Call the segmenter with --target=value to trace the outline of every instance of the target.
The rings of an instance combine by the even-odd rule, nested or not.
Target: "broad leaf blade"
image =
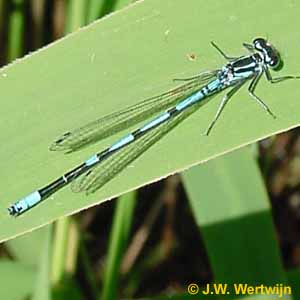
[[[38,207],[16,219],[9,218],[5,209],[13,202],[46,184],[109,144],[114,138],[93,145],[71,155],[50,152],[48,148],[51,142],[62,133],[143,99],[166,90],[172,86],[172,78],[188,76],[206,69],[213,69],[225,63],[210,45],[212,39],[230,55],[245,53],[241,46],[242,41],[251,41],[254,37],[267,35],[281,52],[286,63],[284,73],[300,73],[299,53],[300,47],[299,33],[296,26],[300,10],[300,5],[293,1],[284,1],[274,5],[272,1],[254,2],[236,5],[234,0],[212,3],[205,1],[191,0],[187,7],[186,2],[178,0],[147,0],[110,15],[36,53],[1,70],[1,118],[0,122],[2,146],[0,150],[1,160],[0,218],[1,222],[0,239],[4,240],[50,222],[61,216],[70,214],[170,174],[184,169],[265,137],[298,125],[300,104],[298,100],[300,95],[299,82],[287,82],[274,86],[264,82],[259,85],[257,92],[269,105],[278,117],[274,122],[247,94],[246,90],[239,92],[226,108],[220,120],[209,138],[203,135],[217,108],[217,97],[188,119],[101,190],[92,195],[74,194],[67,188],[57,193]],[[197,60],[189,59],[193,53]]]

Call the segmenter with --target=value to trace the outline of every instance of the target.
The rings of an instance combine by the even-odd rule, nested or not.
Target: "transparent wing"
[[[87,173],[78,178],[73,182],[71,187],[73,192],[80,192],[84,191],[88,194],[95,192],[96,190],[100,188],[114,177],[120,172],[129,164],[135,160],[149,148],[166,134],[179,123],[197,109],[201,103],[190,107],[178,115],[174,117],[167,122],[155,128],[147,133],[136,141],[120,150],[102,162],[97,165]]]
[[[218,70],[201,73],[194,77],[186,79],[184,84],[160,95],[150,98],[122,110],[103,117],[86,125],[69,132],[67,132],[61,136],[50,146],[50,150],[55,151],[60,151],[71,152],[96,141],[112,135],[133,125],[153,115],[154,114],[167,108],[182,98],[198,89],[209,81],[216,77]]]

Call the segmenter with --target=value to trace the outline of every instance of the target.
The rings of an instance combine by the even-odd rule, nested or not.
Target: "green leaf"
[[[249,148],[244,149],[191,169],[183,173],[183,178],[196,221],[201,229],[214,276],[215,281],[221,283],[226,282],[232,291],[234,288],[234,284],[243,283],[250,285],[264,284],[270,286],[280,283],[287,283],[287,279],[281,263],[279,249],[275,235],[270,205],[258,167]]]
[[[161,92],[173,86],[172,78],[189,76],[206,69],[211,69],[224,65],[224,61],[209,44],[212,39],[229,54],[238,55],[246,53],[240,44],[259,36],[267,36],[280,51],[286,63],[283,73],[296,74],[300,69],[299,55],[300,41],[297,26],[300,4],[291,0],[275,3],[271,0],[236,4],[234,0],[220,1],[212,3],[208,1],[190,0],[188,5],[181,0],[147,0],[134,4],[95,23],[5,68],[0,72],[2,101],[0,126],[2,146],[0,150],[1,162],[0,217],[1,223],[0,240],[4,240],[36,228],[64,216],[96,204],[163,177],[238,148],[272,134],[298,126],[300,104],[298,100],[300,93],[299,82],[292,81],[272,86],[264,81],[258,86],[257,92],[268,104],[277,116],[276,121],[269,117],[248,95],[246,89],[237,94],[226,108],[220,120],[209,137],[203,135],[221,100],[217,97],[198,111],[98,192],[87,197],[82,194],[73,194],[68,187],[55,194],[42,204],[16,219],[9,217],[5,209],[12,203],[53,180],[106,146],[116,138],[108,139],[70,155],[49,152],[48,146],[58,136],[68,130]],[[189,58],[195,54],[195,61]]]

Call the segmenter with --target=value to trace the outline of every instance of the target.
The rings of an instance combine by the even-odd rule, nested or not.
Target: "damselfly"
[[[216,113],[206,132],[207,136],[219,117],[224,107],[228,101],[246,82],[250,81],[248,89],[250,95],[270,116],[275,117],[267,105],[254,93],[255,88],[263,73],[270,83],[275,83],[288,79],[300,78],[299,76],[287,76],[272,78],[269,68],[277,71],[282,62],[278,51],[266,40],[262,38],[255,38],[252,44],[244,43],[242,44],[251,54],[238,57],[228,57],[217,45],[212,42],[212,46],[229,62],[220,69],[201,73],[193,77],[175,80],[184,82],[181,86],[157,96],[150,98],[123,110],[101,118],[84,126],[64,134],[51,145],[50,149],[55,151],[60,150],[71,152],[91,143],[116,133],[158,113],[164,111],[143,126],[128,134],[106,149],[94,155],[78,166],[44,187],[23,198],[8,208],[9,214],[17,217],[71,182],[73,191],[90,193],[94,192],[110,180],[180,122],[197,109],[207,99],[213,95],[227,88],[232,88],[223,97]]]

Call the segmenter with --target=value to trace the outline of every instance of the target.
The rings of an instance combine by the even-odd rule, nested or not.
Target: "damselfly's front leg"
[[[266,76],[267,80],[271,83],[276,83],[287,80],[292,79],[300,79],[300,76],[297,76],[289,75],[273,78],[269,70],[269,69],[266,68],[265,71]]]
[[[213,41],[211,41],[211,45],[227,60],[229,61],[233,61],[238,59],[242,56],[238,57],[231,57],[226,54],[225,53],[225,52],[218,47]]]
[[[260,79],[262,75],[263,71],[262,71],[258,73],[251,82],[248,88],[248,91],[251,97],[266,111],[274,118],[276,118],[276,117],[272,112],[268,106],[254,93],[255,89],[256,86]]]
[[[225,106],[229,100],[241,87],[245,82],[245,80],[243,80],[240,82],[234,87],[226,94],[224,95],[216,113],[206,132],[206,135],[209,135],[210,132],[220,116]]]

